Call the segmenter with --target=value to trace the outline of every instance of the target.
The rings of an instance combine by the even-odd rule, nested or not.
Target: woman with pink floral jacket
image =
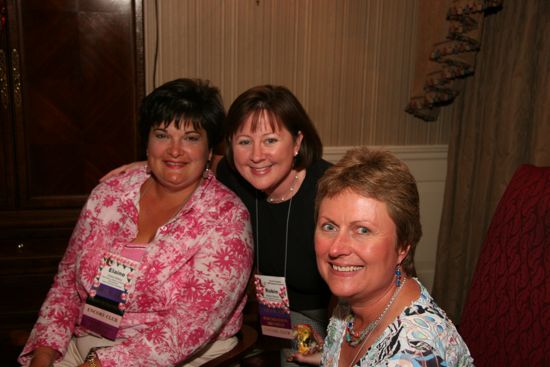
[[[19,359],[24,366],[171,366],[176,365],[197,366],[231,349],[236,344],[235,335],[242,324],[242,310],[246,301],[245,290],[252,266],[252,238],[248,211],[235,194],[217,181],[208,169],[213,147],[220,141],[225,112],[217,89],[200,80],[180,79],[162,85],[144,99],[140,113],[140,128],[146,140],[148,167],[135,169],[101,183],[94,189],[82,211],[52,286],[40,311],[38,319]]]

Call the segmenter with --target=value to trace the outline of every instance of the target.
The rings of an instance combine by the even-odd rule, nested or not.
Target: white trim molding
[[[415,255],[415,264],[418,276],[427,289],[431,291],[435,269],[437,243],[446,177],[448,145],[419,145],[417,146],[372,146],[373,149],[384,149],[393,153],[408,165],[417,182],[420,198],[420,212],[423,229],[423,236],[417,247]],[[333,163],[339,160],[352,146],[341,146],[337,147],[324,147],[324,159]]]

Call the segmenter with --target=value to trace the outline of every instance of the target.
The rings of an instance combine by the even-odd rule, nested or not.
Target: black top
[[[284,276],[284,269],[286,226],[289,205],[291,205],[289,219],[286,276],[286,284],[288,289],[290,309],[295,311],[319,309],[327,309],[330,297],[330,290],[319,274],[316,263],[314,248],[314,232],[315,228],[314,213],[314,203],[317,181],[331,164],[323,160],[315,162],[307,169],[304,181],[292,199],[281,203],[268,203],[264,193],[254,188],[244,179],[230,168],[224,157],[217,166],[217,178],[239,196],[250,212],[254,234],[256,252],[255,259],[259,259],[259,270],[262,275]],[[258,208],[256,213],[256,200]]]

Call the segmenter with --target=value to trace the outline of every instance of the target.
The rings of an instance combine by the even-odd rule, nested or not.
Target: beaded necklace
[[[299,177],[298,173],[296,173],[289,190],[287,194],[284,195],[277,199],[272,197],[268,197],[267,200],[270,203],[279,203],[284,201],[291,197],[292,197],[292,195]]]
[[[401,285],[397,287],[392,296],[392,297],[385,307],[381,314],[375,320],[370,323],[360,332],[353,330],[354,325],[355,321],[355,316],[352,312],[345,318],[346,324],[346,328],[345,339],[348,344],[353,347],[357,346],[366,339],[367,335],[370,335],[378,325],[387,313],[396,299],[401,289],[405,283],[406,277],[401,284]]]

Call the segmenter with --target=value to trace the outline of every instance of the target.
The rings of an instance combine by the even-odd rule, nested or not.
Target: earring
[[[208,160],[204,171],[202,177],[204,178],[208,178],[210,169],[209,170],[210,164],[210,160]]]
[[[294,168],[298,159],[297,156],[298,156],[298,152],[294,152],[294,155],[292,159],[292,168]]]
[[[395,273],[396,277],[396,286],[399,287],[401,286],[401,268],[399,264],[396,267]]]

